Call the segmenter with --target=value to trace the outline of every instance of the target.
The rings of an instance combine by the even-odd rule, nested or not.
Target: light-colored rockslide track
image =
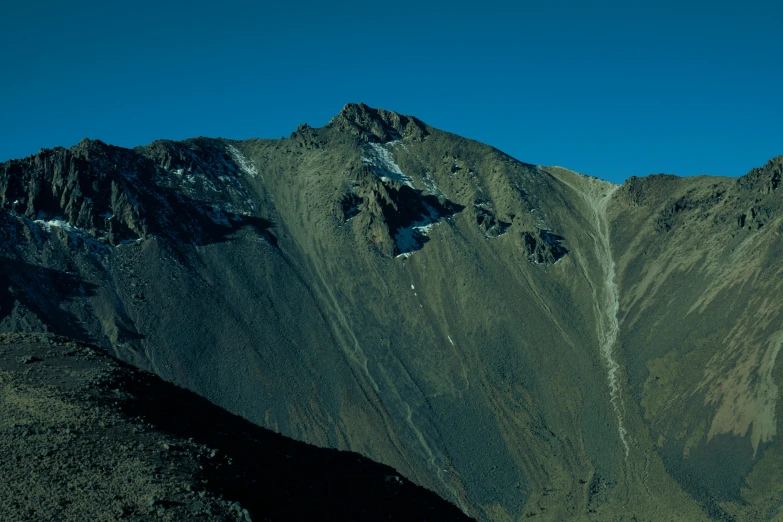
[[[600,354],[606,366],[611,403],[617,419],[619,436],[624,447],[627,459],[630,451],[630,437],[625,426],[625,406],[623,402],[620,375],[620,367],[615,356],[615,346],[619,331],[619,324],[617,316],[619,308],[619,292],[615,277],[616,269],[611,250],[607,212],[607,206],[613,194],[620,186],[609,182],[568,171],[570,176],[558,176],[558,178],[581,196],[589,208],[593,231],[590,235],[593,240],[596,260],[601,268],[600,280],[596,281],[584,263],[581,263],[592,291],[597,321],[597,332]]]

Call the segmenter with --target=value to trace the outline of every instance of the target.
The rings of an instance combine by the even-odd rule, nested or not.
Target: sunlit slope
[[[702,520],[707,518],[704,508],[668,474],[660,458],[649,450],[649,437],[636,409],[628,384],[619,317],[622,300],[612,236],[616,231],[616,223],[612,223],[610,210],[623,188],[558,167],[548,169],[577,194],[589,219],[583,230],[586,240],[583,252],[592,252],[594,270],[583,272],[592,292],[592,305],[596,319],[597,343],[592,347],[599,352],[608,389],[605,399],[610,402],[615,419],[617,435],[622,442],[622,462],[619,481],[608,484],[603,476],[594,477],[591,491],[607,490],[589,510],[589,516],[600,520],[646,518],[653,520]]]
[[[775,362],[783,340],[781,285],[781,234],[783,227],[780,190],[781,158],[776,159],[737,180],[706,177],[680,179],[669,175],[633,178],[619,190],[610,209],[621,299],[619,315],[622,347],[633,406],[643,419],[645,436],[639,438],[651,455],[660,456],[667,471],[717,519],[769,520],[781,517],[783,482],[779,411],[775,411],[780,396],[781,370]]]

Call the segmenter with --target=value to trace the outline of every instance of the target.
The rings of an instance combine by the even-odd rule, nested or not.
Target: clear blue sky
[[[783,152],[783,43],[780,28],[783,12],[780,2],[582,2],[432,2],[222,1],[46,2],[7,0],[0,11],[0,160],[32,154],[42,147],[71,146],[86,136],[122,146],[145,144],[157,138],[180,139],[200,135],[236,138],[286,136],[302,122],[321,127],[346,103],[358,101],[416,116],[434,126],[491,144],[523,161],[547,165],[555,164],[614,181],[651,173],[739,175]]]

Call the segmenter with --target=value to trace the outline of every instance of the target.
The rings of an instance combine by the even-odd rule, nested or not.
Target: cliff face
[[[0,174],[0,198],[4,208],[32,220],[48,221],[58,219],[71,227],[83,229],[92,236],[102,238],[106,243],[115,245],[124,240],[135,239],[146,234],[149,221],[144,213],[151,205],[140,189],[150,184],[154,172],[149,164],[131,152],[84,139],[80,144],[69,150],[61,148],[40,151],[37,155],[23,159],[6,162]]]
[[[86,139],[70,149],[43,150],[34,156],[4,163],[0,172],[0,200],[4,208],[17,216],[27,218],[47,230],[53,225],[101,245],[113,246],[153,236],[166,238],[182,242],[203,243],[217,240],[243,226],[267,227],[265,222],[251,216],[254,207],[237,178],[245,167],[230,157],[236,149],[225,143],[200,139],[192,140],[189,147],[174,143],[156,142],[145,148],[133,151]]]
[[[564,169],[523,164],[490,147],[433,128],[412,117],[352,103],[323,128],[299,127],[288,139],[235,141],[201,138],[181,142],[159,141],[130,151],[90,141],[0,165],[2,284],[0,288],[0,331],[50,331],[97,344],[122,359],[190,389],[258,425],[313,444],[355,451],[381,462],[454,503],[471,516],[486,520],[636,517],[664,520],[751,519],[777,503],[778,416],[775,411],[781,375],[777,365],[779,311],[780,159],[741,178],[634,177],[620,187]]]

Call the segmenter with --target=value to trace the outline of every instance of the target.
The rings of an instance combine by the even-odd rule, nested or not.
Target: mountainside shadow
[[[205,488],[239,502],[249,511],[254,520],[452,520],[471,520],[456,507],[431,492],[403,478],[391,467],[374,462],[355,453],[320,448],[290,439],[253,424],[216,406],[198,395],[161,380],[153,375],[131,370],[125,366],[111,382],[110,386],[134,397],[122,406],[128,416],[140,417],[161,431],[218,449],[218,454],[228,458],[220,459],[213,455],[202,458],[202,466],[210,479]]]
[[[86,282],[71,273],[38,266],[6,257],[0,257],[0,325],[7,319],[14,321],[15,330],[25,326],[38,331],[50,330],[54,333],[65,335],[81,340],[91,340],[88,331],[80,325],[77,317],[60,306],[65,302],[76,299],[95,295],[98,286]],[[11,317],[13,313],[19,317]]]

